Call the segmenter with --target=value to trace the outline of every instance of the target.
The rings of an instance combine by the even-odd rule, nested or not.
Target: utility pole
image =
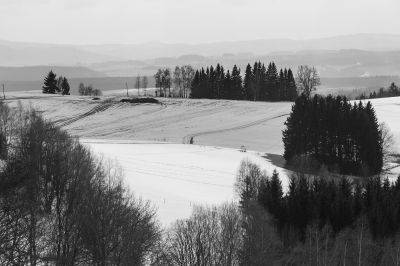
[[[126,82],[126,88],[127,92],[126,93],[127,97],[129,97],[128,92],[128,86]]]
[[[5,101],[5,86],[6,85],[2,84],[3,94],[3,98]]]

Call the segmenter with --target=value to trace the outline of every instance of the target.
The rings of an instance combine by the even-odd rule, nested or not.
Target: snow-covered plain
[[[276,167],[285,186],[289,172],[281,168],[283,148],[281,134],[292,104],[288,102],[272,103],[214,100],[161,99],[161,104],[138,104],[120,103],[118,96],[109,92],[100,100],[94,100],[90,97],[68,96],[44,96],[38,92],[14,93],[7,101],[12,105],[16,105],[18,100],[24,105],[30,105],[41,111],[46,118],[54,121],[72,134],[77,136],[96,153],[118,161],[125,173],[125,182],[135,194],[151,201],[157,206],[160,220],[166,225],[176,219],[189,216],[193,204],[215,204],[234,199],[233,185],[241,160],[246,159],[256,162],[270,174]],[[400,136],[400,97],[372,100],[379,120],[387,124],[396,138],[395,150],[399,150]],[[239,151],[240,145],[245,145],[249,151],[245,153]],[[196,145],[181,144],[188,143],[192,136]]]

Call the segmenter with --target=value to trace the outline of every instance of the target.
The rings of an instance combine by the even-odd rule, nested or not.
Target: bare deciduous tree
[[[5,135],[7,154],[0,161],[0,265],[141,265],[160,237],[153,207],[148,203],[137,200],[127,191],[120,181],[121,174],[117,168],[93,159],[89,151],[76,140],[50,122],[46,121],[33,110],[23,110],[21,107],[12,112],[5,106],[0,107],[0,123],[0,133]]]
[[[316,68],[304,65],[302,65],[298,67],[298,68],[296,76],[296,80],[299,91],[308,97],[310,97],[312,92],[313,91],[317,89],[315,88],[321,84],[319,75]]]
[[[148,84],[148,80],[147,76],[143,76],[142,79],[142,86],[144,90],[144,95],[147,96],[147,90],[146,92]]]
[[[189,93],[189,89],[191,88],[191,84],[195,74],[195,71],[191,65],[185,65],[181,67],[181,74],[182,80],[183,96],[184,98],[188,98],[190,96]]]
[[[183,86],[182,76],[182,72],[180,67],[178,66],[176,66],[174,71],[173,74],[173,82],[176,89],[178,89],[179,93],[178,92],[179,97],[183,97],[182,84]]]
[[[141,79],[140,75],[137,75],[136,78],[135,87],[138,91],[138,96],[140,96]]]
[[[252,200],[256,199],[260,185],[262,180],[266,178],[266,173],[261,171],[260,167],[252,162],[244,159],[241,163],[240,167],[236,176],[236,181],[234,185],[236,194],[240,199],[241,201],[248,200]]]
[[[389,160],[391,155],[395,152],[394,147],[396,146],[395,144],[395,140],[389,128],[385,123],[381,123],[379,126],[379,130],[380,130],[382,144],[383,158],[384,164],[388,163]]]
[[[169,230],[168,235],[157,262],[154,264],[161,265],[239,265],[239,253],[241,246],[241,215],[239,210],[235,204],[225,204],[220,207],[195,207],[192,216],[185,220],[178,220]]]

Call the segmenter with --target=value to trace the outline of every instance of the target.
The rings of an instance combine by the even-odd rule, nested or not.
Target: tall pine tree
[[[55,94],[58,89],[57,87],[57,83],[56,74],[51,70],[45,78],[44,81],[44,85],[42,91],[43,93],[50,94]]]
[[[62,95],[70,95],[70,86],[68,81],[67,78],[64,77],[61,84],[61,89]]]

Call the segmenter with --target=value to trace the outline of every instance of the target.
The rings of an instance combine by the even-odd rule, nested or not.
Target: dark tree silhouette
[[[42,91],[43,93],[50,94],[55,94],[58,90],[57,83],[56,74],[51,70],[45,78],[44,81],[44,85]]]
[[[315,160],[322,165],[326,165],[329,170],[336,171],[342,174],[367,175],[376,174],[381,171],[383,164],[383,144],[381,131],[372,104],[368,103],[364,106],[362,103],[351,105],[345,97],[335,97],[329,96],[325,98],[317,95],[310,99],[304,94],[297,98],[292,108],[292,112],[285,123],[286,127],[283,133],[284,153],[284,157],[289,164],[298,159],[311,161]]]
[[[70,95],[70,86],[68,81],[67,78],[64,77],[61,84],[61,91],[62,95]]]

